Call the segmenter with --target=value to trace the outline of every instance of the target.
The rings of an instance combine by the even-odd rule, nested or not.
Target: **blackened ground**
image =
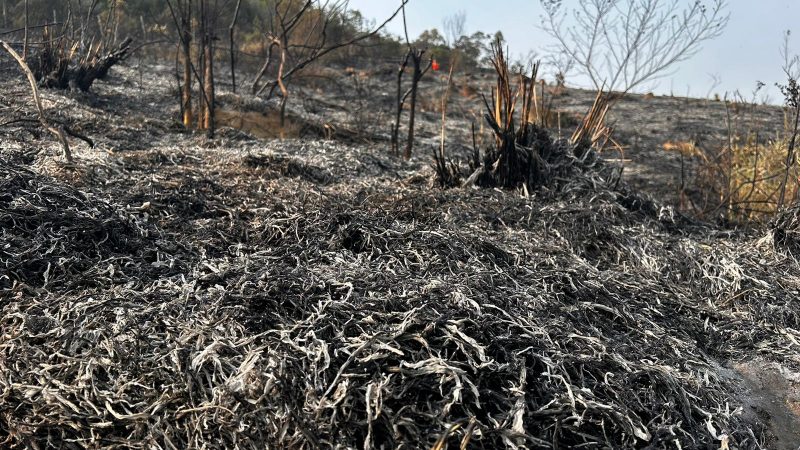
[[[0,271],[0,331],[0,441],[14,447],[55,447],[65,442],[100,448],[265,448],[409,448],[432,447],[441,436],[455,448],[467,437],[475,448],[726,448],[775,448],[790,445],[797,422],[790,393],[798,371],[800,266],[792,253],[792,220],[783,229],[738,231],[716,229],[684,217],[635,190],[609,182],[604,164],[573,171],[569,178],[531,193],[485,189],[438,190],[425,152],[405,162],[389,155],[387,144],[346,144],[334,141],[264,141],[227,129],[213,143],[175,128],[168,76],[137,87],[135,72],[97,87],[96,94],[45,94],[48,112],[91,134],[99,148],[76,146],[74,166],[60,162],[56,145],[25,121],[4,136],[0,177]],[[785,378],[760,391],[747,369],[755,363]],[[3,101],[29,112],[26,97],[8,84]]]

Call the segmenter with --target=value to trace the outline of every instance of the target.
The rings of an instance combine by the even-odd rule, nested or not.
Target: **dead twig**
[[[27,77],[30,85],[32,94],[39,118],[39,120],[43,127],[55,136],[61,142],[64,156],[68,162],[72,162],[72,154],[63,127],[54,127],[48,121],[45,116],[35,78],[29,67],[23,58],[8,44],[4,41],[0,39],[0,43],[5,49],[17,62]]]

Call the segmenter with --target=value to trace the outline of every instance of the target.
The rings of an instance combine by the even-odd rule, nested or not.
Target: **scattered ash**
[[[576,171],[553,187],[528,193],[479,188],[437,189],[427,157],[398,161],[385,148],[314,141],[265,142],[229,132],[209,146],[193,136],[155,133],[146,149],[120,151],[92,161],[92,176],[77,176],[42,164],[35,170],[10,159],[0,164],[0,306],[0,443],[13,448],[432,448],[605,448],[781,448],[787,435],[745,399],[745,384],[734,367],[754,357],[796,373],[800,367],[800,264],[772,233],[721,230],[695,223],[642,196],[610,186],[596,170]]]

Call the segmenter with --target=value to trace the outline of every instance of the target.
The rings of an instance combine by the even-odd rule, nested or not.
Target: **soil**
[[[741,397],[746,415],[750,416],[753,420],[763,422],[775,439],[769,443],[769,447],[778,450],[796,450],[800,448],[800,374],[786,369],[779,364],[758,359],[748,361],[743,361],[735,364],[734,369],[742,379],[744,390]]]

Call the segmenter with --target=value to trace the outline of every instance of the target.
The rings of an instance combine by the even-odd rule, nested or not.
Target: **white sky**
[[[686,95],[688,89],[690,96],[705,97],[712,85],[712,74],[717,74],[722,84],[713,91],[722,94],[737,90],[749,97],[758,81],[766,83],[772,103],[780,103],[780,96],[773,83],[784,81],[780,51],[784,31],[793,30],[792,51],[800,54],[800,0],[728,0],[729,22],[724,34],[716,39],[705,43],[702,50],[691,59],[682,63],[675,74],[660,81],[654,92],[664,94]],[[443,18],[463,10],[467,17],[466,32],[483,31],[489,33],[501,30],[509,44],[512,54],[521,55],[533,50],[543,54],[552,41],[540,27],[542,11],[539,0],[411,0],[407,8],[410,35],[416,36],[423,30],[435,27],[441,31]],[[350,5],[372,19],[385,19],[399,4],[400,0],[351,0]],[[398,18],[388,27],[391,33],[402,35],[402,20]],[[589,85],[573,76],[572,84]],[[563,0],[567,6],[576,0]],[[694,0],[680,0],[688,4]]]

